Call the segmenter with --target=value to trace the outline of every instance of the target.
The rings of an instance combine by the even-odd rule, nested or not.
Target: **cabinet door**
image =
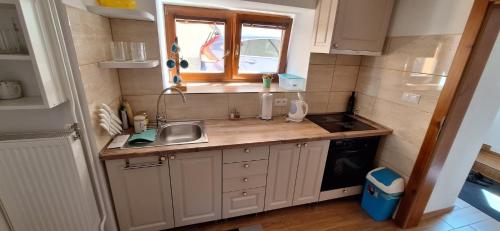
[[[318,141],[305,143],[301,146],[300,155],[294,193],[293,205],[297,205],[315,202],[319,200],[322,179],[329,147],[330,140],[326,140],[324,141]]]
[[[337,13],[335,21],[335,27],[332,44],[332,53],[362,54],[369,55],[370,51],[374,55],[380,55],[384,44],[389,24],[394,3],[394,0],[339,0]],[[362,51],[365,53],[357,53],[354,51]]]
[[[332,40],[337,10],[338,0],[319,0],[317,4],[315,15],[315,21],[313,27],[313,36],[312,43],[311,52],[318,53],[329,53],[330,51]]]
[[[277,145],[271,146],[270,151],[266,191],[265,204],[265,211],[287,207],[292,206],[296,175],[299,158],[300,147],[296,144],[284,144],[282,145]]]
[[[231,192],[223,194],[223,218],[227,218],[244,215],[255,213],[263,211],[264,205],[265,190],[262,186],[262,188],[258,188],[238,191]]]
[[[220,219],[221,218],[222,194],[222,151],[207,151],[205,152],[185,153],[171,156],[169,161],[171,170],[171,178],[174,213],[176,227],[198,223]]]
[[[174,227],[170,183],[168,162],[159,162],[159,157],[146,157],[144,158],[136,158],[130,159],[128,166],[125,160],[116,160],[106,161],[107,170],[120,230],[125,231],[156,231]]]

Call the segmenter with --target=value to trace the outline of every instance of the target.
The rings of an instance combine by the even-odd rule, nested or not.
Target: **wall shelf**
[[[87,10],[93,13],[106,17],[110,18],[125,19],[136,20],[151,21],[155,21],[155,16],[151,13],[146,11],[140,10],[123,9],[117,8],[108,7],[96,6],[87,5]]]
[[[31,59],[31,57],[27,54],[0,54],[0,60],[20,61],[30,61]]]
[[[129,61],[109,61],[99,62],[99,67],[104,68],[153,68],[159,65],[159,60],[147,60],[143,62]]]
[[[8,100],[0,100],[0,110],[9,110],[28,109],[41,109],[46,108],[43,100],[41,96],[28,96],[23,98]]]

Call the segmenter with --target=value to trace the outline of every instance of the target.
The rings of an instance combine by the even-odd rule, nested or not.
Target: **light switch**
[[[416,94],[407,92],[404,92],[401,98],[404,101],[415,104],[419,104],[421,96],[420,94]]]

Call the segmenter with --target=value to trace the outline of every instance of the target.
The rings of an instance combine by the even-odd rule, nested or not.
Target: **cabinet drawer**
[[[256,147],[237,148],[233,149],[224,149],[223,152],[223,162],[226,163],[231,163],[247,161],[260,160],[268,159],[269,157],[269,146],[258,146]]]
[[[253,188],[262,187],[266,185],[266,174],[259,174],[261,175],[244,176],[240,177],[228,178],[223,179],[223,192],[228,192],[240,190]]]
[[[260,188],[224,193],[223,196],[223,218],[227,218],[244,215],[260,212],[262,212],[264,208],[265,187]]]
[[[254,175],[263,174],[267,173],[268,164],[268,160],[262,160],[258,161],[253,161],[237,163],[225,164],[223,166],[223,177],[226,178],[230,178],[237,177]]]

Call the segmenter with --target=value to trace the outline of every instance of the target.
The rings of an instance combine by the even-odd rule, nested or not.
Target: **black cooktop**
[[[306,116],[306,118],[323,128],[332,133],[335,132],[356,131],[371,130],[377,129],[373,127],[356,119],[349,115],[342,113],[336,113],[334,114],[314,115],[310,115]]]

